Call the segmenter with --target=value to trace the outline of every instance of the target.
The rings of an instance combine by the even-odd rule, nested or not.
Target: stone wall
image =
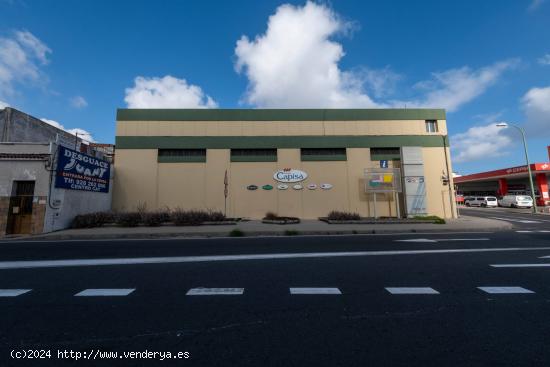
[[[10,198],[8,197],[0,197],[0,237],[1,237],[5,236],[7,223],[9,207]]]

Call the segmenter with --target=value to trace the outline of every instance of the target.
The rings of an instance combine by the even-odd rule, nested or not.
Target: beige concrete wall
[[[269,211],[285,216],[294,216],[302,218],[315,218],[326,215],[332,210],[338,210],[356,212],[364,216],[374,216],[374,196],[364,192],[364,169],[369,167],[378,168],[378,161],[371,161],[369,148],[347,148],[347,161],[334,161],[302,162],[300,158],[300,149],[278,149],[278,162],[230,162],[230,149],[208,149],[206,163],[157,163],[156,150],[117,150],[117,168],[115,178],[113,208],[119,210],[134,210],[140,204],[145,203],[149,210],[168,207],[173,208],[224,210],[224,173],[227,168],[229,180],[227,206],[227,216],[261,218]],[[273,176],[276,171],[285,168],[299,169],[308,173],[308,178],[299,184],[304,185],[304,190],[294,190],[291,183],[287,190],[278,190]],[[397,216],[397,208],[394,196],[390,194],[377,194],[377,206],[376,215],[381,216]],[[311,182],[319,186],[324,183],[333,184],[332,190],[317,189],[313,190],[306,189]],[[439,198],[429,194],[430,210],[437,207]],[[433,161],[432,154],[428,153],[429,166],[434,167],[442,162]],[[434,181],[426,179],[429,190],[433,190]],[[247,185],[257,185],[260,189],[253,191],[247,189]],[[262,190],[262,185],[272,185],[274,190]],[[431,170],[427,175],[433,175]]]
[[[450,218],[456,215],[456,208],[454,200],[450,200],[449,191],[453,189],[452,181],[447,185],[443,185],[442,176],[446,175],[447,169],[445,162],[445,155],[442,147],[433,147],[429,148],[423,147],[423,154],[425,174],[425,179],[427,198],[427,210],[429,214],[439,216],[445,218]],[[447,157],[450,157],[450,151],[447,147]],[[449,170],[452,172],[449,160]]]
[[[427,135],[425,128],[425,120],[409,120],[405,121],[123,121],[117,123],[116,136],[122,136],[298,136],[347,135]],[[446,123],[444,120],[438,120],[438,135],[447,135]]]
[[[269,210],[281,215],[314,218],[325,215],[331,210],[341,210],[357,212],[364,216],[374,216],[374,196],[364,192],[364,168],[378,168],[378,161],[371,161],[369,148],[347,148],[347,161],[326,162],[301,162],[299,149],[278,149],[278,162],[230,162],[230,149],[207,149],[207,163],[157,163],[157,149],[117,149],[113,208],[131,210],[141,203],[146,203],[148,209],[167,207],[195,208],[224,210],[223,180],[226,169],[229,176],[229,194],[227,200],[227,216],[262,218]],[[425,132],[425,120],[412,121],[196,121],[124,121],[117,124],[117,136],[298,136],[379,135],[434,135]],[[428,210],[429,214],[450,218],[454,210],[453,203],[449,203],[448,187],[441,184],[441,174],[446,171],[443,148],[423,148]],[[273,178],[275,171],[285,168],[300,169],[308,173],[308,179],[301,183],[305,188],[301,191],[293,190],[291,183],[288,190],[276,190],[277,183]],[[397,216],[397,202],[392,194],[377,194],[376,215],[381,216]],[[329,183],[333,185],[332,190],[307,190],[309,183]],[[438,135],[447,135],[446,121],[438,120]],[[254,192],[245,188],[252,183],[260,188]],[[260,189],[264,184],[270,184],[275,188],[270,191]],[[399,210],[404,211],[402,197]]]
[[[117,149],[116,154],[115,174],[114,175],[113,201],[112,205],[114,210],[135,210],[139,203],[146,203],[147,208],[154,208],[158,207],[158,195],[157,186],[158,178],[157,149],[145,149],[133,150]]]

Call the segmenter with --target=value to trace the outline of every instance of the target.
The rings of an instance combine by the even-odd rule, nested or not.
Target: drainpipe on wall
[[[449,196],[451,213],[454,214],[455,210],[453,208],[454,203],[452,189],[453,191],[453,188],[451,184],[451,178],[452,180],[451,174],[449,168],[448,157],[446,149],[447,149],[446,140],[446,136],[442,136],[443,142],[443,146],[445,158],[445,162],[447,173],[449,192]],[[457,217],[458,217],[458,209],[456,212]]]

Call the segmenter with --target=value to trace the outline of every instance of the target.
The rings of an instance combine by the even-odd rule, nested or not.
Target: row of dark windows
[[[206,157],[206,149],[158,149],[158,157]],[[346,157],[346,148],[301,148],[301,155],[306,157],[325,156],[335,156]],[[277,157],[277,149],[273,148],[274,149],[231,149],[231,157]],[[391,155],[400,156],[400,147],[379,147],[377,148],[370,148],[371,155]]]

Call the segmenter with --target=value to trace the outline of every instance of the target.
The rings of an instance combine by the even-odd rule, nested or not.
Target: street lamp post
[[[532,209],[534,213],[537,213],[537,209],[536,198],[534,187],[529,159],[528,154],[527,144],[524,129],[516,125],[503,122],[495,124],[498,127],[502,127],[507,128],[505,127],[511,126],[519,130],[522,136],[523,143],[525,156],[528,172],[530,186],[532,201],[533,199],[533,204]]]

